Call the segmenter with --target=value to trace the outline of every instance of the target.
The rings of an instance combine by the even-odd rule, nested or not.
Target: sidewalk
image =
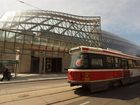
[[[0,84],[4,84],[15,83],[27,82],[38,81],[48,80],[61,79],[66,79],[67,78],[67,74],[65,73],[58,73],[52,74],[54,73],[42,74],[17,74],[17,76],[15,79],[13,72],[12,75],[13,76],[11,80],[10,81],[4,80],[5,81],[0,81]],[[2,78],[2,76],[0,73],[0,78]]]

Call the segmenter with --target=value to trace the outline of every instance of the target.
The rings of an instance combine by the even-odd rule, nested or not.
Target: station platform
[[[9,81],[6,80],[0,81],[0,84],[7,84],[14,83],[29,82],[38,81],[49,80],[62,79],[66,79],[67,78],[67,74],[65,73],[55,73],[41,74],[17,74],[17,75],[15,78],[14,75],[16,74],[12,73],[12,79]],[[0,80],[2,78],[2,74],[0,74]]]

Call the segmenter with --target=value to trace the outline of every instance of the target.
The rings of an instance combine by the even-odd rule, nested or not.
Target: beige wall
[[[23,55],[22,54],[20,63],[19,67],[19,71],[17,72],[24,73],[29,73],[30,72],[31,62],[31,56],[29,55]]]
[[[31,55],[33,56],[33,55],[37,57],[41,57],[41,56],[45,58],[47,57],[54,58],[62,58],[62,72],[67,72],[67,70],[65,70],[69,67],[70,61],[70,55],[58,52],[57,51],[59,49],[55,49],[53,50],[57,50],[53,52],[50,50],[52,50],[51,46],[50,48],[46,48],[51,51],[46,51],[46,54],[43,50],[43,53],[39,53],[38,50],[39,52],[38,48],[35,52],[37,53],[31,54],[31,48],[30,47],[32,46],[28,45],[26,45],[25,43],[24,48],[29,50],[20,51],[21,55],[20,53],[20,61],[19,63],[17,72],[20,73],[29,73],[31,68]],[[19,50],[23,48],[22,44],[18,44],[17,42],[14,46],[14,43],[8,42],[6,42],[5,46],[6,50],[5,48],[6,53],[1,53],[0,54],[0,60],[16,60],[16,54],[13,54],[17,52],[14,50],[16,50],[20,49]],[[1,52],[3,51],[4,43],[2,42],[0,42],[0,50]],[[7,54],[9,53],[14,53],[12,54]],[[14,49],[15,48],[17,49]]]

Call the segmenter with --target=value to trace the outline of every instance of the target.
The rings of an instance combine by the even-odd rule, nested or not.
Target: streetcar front
[[[68,70],[68,82],[72,85],[70,86],[78,85],[82,85],[84,83],[90,82],[90,78],[89,75],[90,77],[90,72],[88,72],[90,66],[88,65],[90,65],[89,61],[90,63],[89,59],[90,61],[89,56],[90,58],[89,53],[85,52],[83,52],[81,47],[78,47],[70,50],[71,58],[71,62],[70,66]]]

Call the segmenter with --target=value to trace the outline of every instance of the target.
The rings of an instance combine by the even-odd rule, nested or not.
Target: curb
[[[15,80],[11,81],[13,80],[9,81],[0,82],[0,84],[7,84],[18,83],[31,82],[40,81],[53,80],[66,79],[68,78],[66,77],[56,77],[52,78],[42,78],[34,79],[20,80]]]

